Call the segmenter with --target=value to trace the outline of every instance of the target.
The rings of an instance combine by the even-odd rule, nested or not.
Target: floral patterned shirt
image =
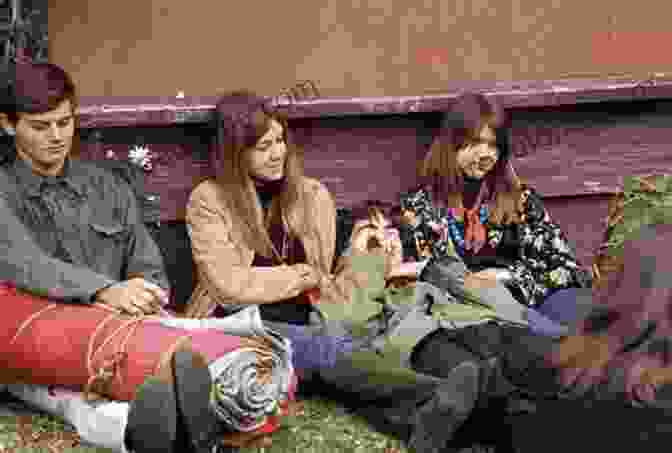
[[[532,188],[524,190],[525,203],[524,222],[516,225],[496,225],[488,223],[488,205],[481,206],[479,216],[488,231],[488,244],[497,251],[497,263],[492,267],[507,267],[512,277],[506,283],[516,298],[525,305],[538,306],[556,289],[591,286],[590,274],[580,266],[559,225],[551,221],[538,194]],[[421,188],[401,195],[401,205],[404,225],[400,230],[405,253],[417,260],[431,256],[436,258],[459,255],[469,265],[469,257],[465,255],[463,242],[464,232],[463,219],[456,217],[452,209],[438,209],[433,206],[430,193],[427,189]]]

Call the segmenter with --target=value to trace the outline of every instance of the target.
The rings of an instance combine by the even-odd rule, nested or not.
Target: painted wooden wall
[[[617,190],[623,175],[672,171],[672,101],[659,100],[625,103],[601,103],[548,108],[510,109],[514,124],[514,164],[519,174],[543,194],[553,217],[562,225],[584,261],[588,261],[602,234],[608,194]],[[350,115],[295,118],[291,122],[296,141],[304,147],[306,173],[323,181],[335,196],[339,207],[347,207],[367,199],[395,202],[399,192],[414,186],[417,161],[424,155],[440,116],[436,111],[404,114]],[[135,144],[146,145],[159,156],[152,173],[147,174],[147,189],[161,195],[161,217],[163,221],[182,220],[189,192],[199,181],[213,174],[209,164],[213,133],[206,123],[157,126],[109,127],[96,126],[94,115],[84,120],[82,158],[102,159],[109,149],[122,156]]]

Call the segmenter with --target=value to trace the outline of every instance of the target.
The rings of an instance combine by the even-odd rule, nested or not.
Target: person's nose
[[[275,143],[271,151],[271,160],[274,161],[278,161],[283,159],[286,153],[286,145],[284,142]]]
[[[49,128],[49,136],[48,134],[49,139],[53,142],[61,142],[63,137],[63,134],[60,127],[56,124],[52,124]]]
[[[479,145],[477,153],[478,153],[479,158],[495,158],[497,154],[497,151],[495,147],[489,144],[483,144]]]

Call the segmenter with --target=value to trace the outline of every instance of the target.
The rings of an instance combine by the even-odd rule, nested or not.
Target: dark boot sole
[[[434,397],[417,410],[415,425],[409,443],[409,449],[417,453],[438,453],[444,450],[456,432],[463,424],[475,407],[478,399],[480,368],[475,363],[465,362],[454,369],[436,389]]]
[[[187,351],[177,351],[173,358],[173,362],[175,381],[175,389],[178,413],[178,427],[177,442],[182,452],[210,453],[215,443],[218,430],[218,422],[215,414],[210,405],[210,399],[212,387],[212,378],[206,363],[200,356]]]
[[[174,447],[177,434],[177,412],[176,401],[173,389],[170,385],[156,378],[149,378],[137,389],[135,400],[131,403],[128,415],[125,436],[125,443],[128,450],[134,453],[178,453]]]

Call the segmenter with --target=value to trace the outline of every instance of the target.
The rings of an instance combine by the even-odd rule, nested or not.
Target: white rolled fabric
[[[28,404],[51,415],[61,418],[75,428],[83,443],[98,447],[106,448],[121,453],[128,453],[124,443],[125,432],[130,405],[126,402],[109,401],[104,399],[93,402],[86,401],[82,392],[78,392],[63,388],[29,384],[9,384],[6,389],[13,395]]]

